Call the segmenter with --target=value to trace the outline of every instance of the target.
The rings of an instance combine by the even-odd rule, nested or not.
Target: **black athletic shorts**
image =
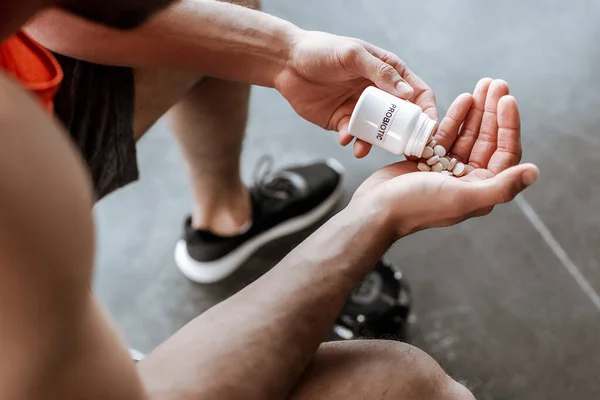
[[[133,130],[135,86],[132,68],[99,65],[54,54],[64,72],[64,80],[54,101],[55,114],[64,124],[88,165],[98,199],[123,186],[137,179],[139,175],[137,163],[135,142]]]

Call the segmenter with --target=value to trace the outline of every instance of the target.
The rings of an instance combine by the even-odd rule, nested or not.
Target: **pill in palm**
[[[419,162],[418,165],[418,169],[421,171],[426,172],[431,171],[431,167],[427,164],[423,162]]]
[[[451,171],[456,165],[458,161],[456,158],[452,158],[450,161],[449,165],[447,169]]]
[[[442,173],[443,175],[460,177],[472,172],[475,168],[464,163],[459,162],[457,158],[447,155],[447,150],[442,146],[436,143],[435,139],[431,139],[427,146],[426,145],[417,166],[419,171],[428,172],[428,171]]]
[[[434,150],[432,147],[428,146],[426,146],[423,151],[422,156],[422,158],[427,159],[428,159],[434,156]]]
[[[440,157],[435,155],[434,156],[428,159],[427,162],[428,165],[431,166],[437,163],[440,159]]]
[[[434,148],[434,154],[440,157],[442,157],[446,155],[446,150],[443,146],[439,145],[436,145]]]
[[[434,164],[431,168],[432,171],[435,172],[441,172],[445,169],[444,168],[442,164],[438,162],[439,163]]]
[[[450,162],[447,158],[443,157],[441,158],[440,158],[439,162],[444,168],[446,170],[451,169],[449,168]]]
[[[458,163],[457,163],[452,172],[456,176],[463,176],[466,171],[466,165],[460,162]]]

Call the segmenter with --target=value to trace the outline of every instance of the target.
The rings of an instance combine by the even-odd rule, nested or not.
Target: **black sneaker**
[[[185,276],[193,281],[201,283],[212,283],[224,279],[235,271],[257,250],[264,245],[276,239],[302,230],[317,222],[331,211],[343,194],[343,168],[337,160],[332,159],[322,162],[286,168],[270,174],[271,158],[262,158],[255,172],[255,184],[250,190],[253,214],[252,225],[245,233],[230,237],[222,237],[207,231],[194,230],[191,226],[191,217],[185,222],[183,238],[178,242],[175,252],[175,260],[178,267]]]
[[[412,299],[410,290],[399,268],[381,259],[370,274],[361,282],[348,299],[333,328],[330,340],[369,339],[379,339],[406,340],[411,316]]]

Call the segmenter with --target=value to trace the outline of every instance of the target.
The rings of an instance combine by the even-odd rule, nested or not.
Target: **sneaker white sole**
[[[182,239],[178,241],[175,250],[175,259],[177,267],[188,279],[198,283],[214,283],[224,279],[237,270],[253,253],[266,244],[274,240],[302,230],[312,225],[324,217],[332,210],[343,195],[344,168],[336,159],[328,159],[325,163],[340,174],[340,180],[337,187],[327,199],[313,210],[284,222],[268,230],[245,243],[229,254],[217,260],[208,262],[201,262],[194,259],[189,255],[186,242]]]

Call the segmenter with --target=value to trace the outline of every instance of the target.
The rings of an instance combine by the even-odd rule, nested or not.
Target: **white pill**
[[[445,170],[441,172],[444,176],[445,175],[452,176],[453,175],[452,172]]]
[[[439,163],[443,166],[446,171],[447,169],[448,171],[450,162],[447,158],[443,157],[441,159],[440,157]]]
[[[421,171],[426,172],[431,171],[431,167],[430,166],[423,162],[419,162],[418,165],[418,169]]]
[[[450,161],[450,163],[448,169],[449,170],[451,171],[456,165],[458,161],[456,158],[452,158]]]
[[[432,171],[434,172],[438,172],[438,173],[443,171],[443,167],[441,163],[438,162],[432,166]]]
[[[432,147],[426,146],[424,149],[421,157],[425,159],[428,159],[434,156],[434,150]]]
[[[436,164],[439,161],[440,157],[438,156],[434,156],[430,158],[429,158],[426,163],[431,166],[432,165]]]
[[[440,145],[436,145],[434,148],[434,153],[440,157],[442,157],[446,155],[446,149],[442,146]]]
[[[466,169],[465,164],[464,164],[460,162],[458,163],[457,163],[452,172],[456,176],[462,176],[465,172]]]
[[[434,139],[432,139],[432,141],[431,139],[427,145],[430,147],[434,148],[437,144],[436,140]]]

